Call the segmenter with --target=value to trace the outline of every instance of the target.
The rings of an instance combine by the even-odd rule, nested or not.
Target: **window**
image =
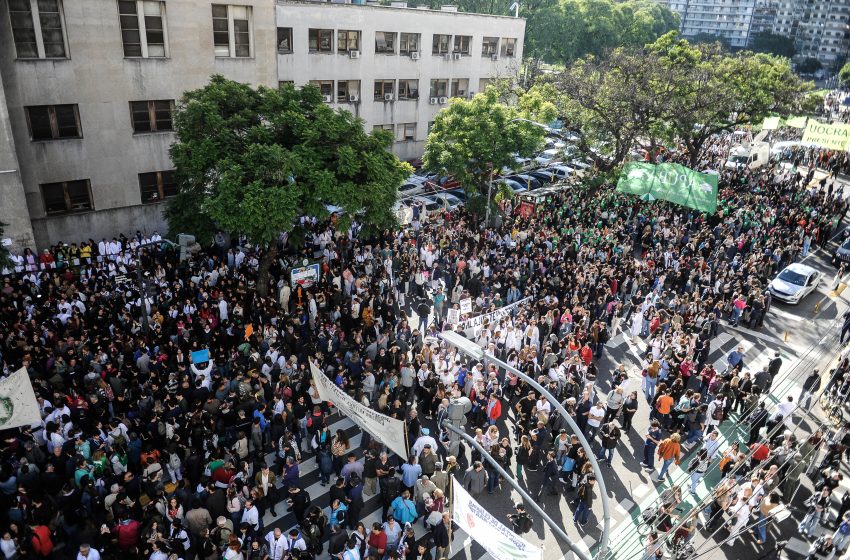
[[[141,133],[171,131],[173,130],[172,113],[174,106],[174,100],[152,100],[148,101],[131,101],[130,106],[134,132]]]
[[[430,97],[446,97],[448,88],[448,80],[431,80],[430,87]]]
[[[118,5],[123,47],[125,57],[162,58],[167,56],[166,47],[164,17],[164,2],[145,0],[119,0]]]
[[[451,97],[464,97],[468,94],[468,89],[469,79],[456,79],[451,81]]]
[[[291,27],[283,28],[278,26],[277,31],[277,47],[278,53],[293,53],[293,31]]]
[[[353,102],[357,100],[353,96],[359,96],[359,81],[355,80],[339,80],[337,83],[337,102],[342,103]]]
[[[373,131],[382,130],[393,132],[394,128],[394,124],[379,124],[373,126]]]
[[[400,33],[399,46],[399,52],[403,55],[408,55],[413,52],[420,52],[420,34],[416,33]]]
[[[350,51],[360,51],[360,31],[339,30],[337,33],[337,52],[341,54],[346,54]]]
[[[392,95],[394,92],[394,80],[376,80],[374,83],[374,99],[377,101],[383,101],[386,94]]]
[[[81,132],[77,104],[68,104],[66,105],[34,106],[26,107],[27,117],[31,137],[33,141],[73,138],[81,138]]]
[[[511,58],[515,57],[516,45],[517,40],[514,38],[503,38],[501,48],[501,57],[506,57]]]
[[[413,123],[401,123],[397,125],[397,142],[415,141],[416,124],[415,122]]]
[[[66,58],[66,48],[60,0],[9,0],[9,9],[13,38],[18,59]]]
[[[397,33],[391,32],[375,32],[375,54],[395,54],[395,49],[396,39]]]
[[[325,98],[325,102],[331,102],[333,99],[333,85],[334,85],[332,80],[323,81],[311,80],[310,84],[315,86],[319,88],[321,93]]]
[[[215,56],[229,58],[244,58],[252,56],[251,39],[251,7],[230,5],[212,4],[212,10]]]
[[[498,54],[498,49],[499,37],[484,37],[482,47],[482,56],[490,56],[494,54]]]
[[[46,214],[53,215],[93,210],[90,188],[90,180],[79,180],[44,184],[40,185]]]
[[[446,35],[434,34],[433,37],[432,50],[432,54],[436,55],[440,55],[444,54],[449,53],[450,35]]]
[[[403,100],[414,100],[419,98],[418,90],[418,79],[413,79],[411,80],[399,80],[398,87],[398,99]]]
[[[308,35],[309,49],[310,52],[333,52],[333,29],[309,29]]]
[[[458,53],[465,55],[469,55],[470,53],[471,36],[464,36],[458,35],[454,37],[454,47],[453,52]]]
[[[156,202],[172,196],[176,195],[178,191],[174,171],[161,171],[157,172],[141,173],[138,175],[142,203],[147,203]]]

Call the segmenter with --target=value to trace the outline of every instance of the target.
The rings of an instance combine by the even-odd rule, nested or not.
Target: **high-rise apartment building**
[[[43,247],[56,242],[107,237],[123,232],[163,230],[162,202],[177,191],[168,149],[174,139],[172,112],[184,92],[204,86],[212,74],[255,85],[316,84],[328,103],[361,117],[367,130],[379,127],[394,131],[394,152],[404,159],[421,156],[430,123],[451,97],[467,97],[482,89],[490,79],[516,75],[522,55],[525,21],[518,18],[458,13],[448,6],[441,10],[412,9],[399,2],[389,6],[276,0],[0,0],[0,222],[8,224],[5,235],[18,247]]]
[[[669,0],[668,4],[671,10],[679,14],[681,21],[680,30],[682,34],[686,38],[701,34],[706,34],[723,38],[733,47],[745,47],[749,41],[756,1],[752,0]]]

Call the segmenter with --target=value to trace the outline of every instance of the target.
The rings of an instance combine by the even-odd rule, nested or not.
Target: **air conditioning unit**
[[[439,104],[447,104],[448,100],[448,98],[446,97],[440,97],[439,100]]]
[[[453,59],[456,60],[460,60],[462,56],[462,54],[460,53],[453,53]]]
[[[332,96],[330,95],[324,95],[323,98],[323,102],[327,103],[331,103],[332,101]]]
[[[495,61],[499,60],[499,56],[497,53],[493,53],[491,56],[491,60],[494,61]]]
[[[359,95],[355,94],[351,94],[348,98],[350,102],[351,102],[355,103],[359,101]]]
[[[450,53],[445,53],[443,59],[444,57],[444,60],[448,61],[452,59],[452,54]]]
[[[349,51],[349,53],[350,59],[356,59],[360,58],[360,51],[354,50]]]
[[[393,94],[391,93],[385,93],[384,96],[384,101],[393,101]]]
[[[435,97],[430,97],[430,104],[433,105],[437,104],[439,102],[439,98]]]
[[[410,58],[413,60],[419,60],[420,56],[420,53],[415,51],[410,53]]]

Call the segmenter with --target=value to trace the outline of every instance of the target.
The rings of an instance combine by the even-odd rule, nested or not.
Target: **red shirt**
[[[368,543],[369,547],[373,548],[377,550],[385,550],[387,543],[387,538],[386,533],[382,531],[376,534],[373,530],[369,535]]]
[[[753,453],[752,458],[758,461],[763,461],[768,458],[770,450],[768,446],[764,444],[760,443],[755,443],[749,447]]]

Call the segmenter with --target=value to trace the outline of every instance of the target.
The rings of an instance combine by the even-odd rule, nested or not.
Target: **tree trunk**
[[[264,298],[268,296],[269,282],[270,278],[269,271],[271,265],[274,261],[278,253],[277,243],[273,241],[262,257],[259,264],[259,271],[256,289],[259,296]]]

